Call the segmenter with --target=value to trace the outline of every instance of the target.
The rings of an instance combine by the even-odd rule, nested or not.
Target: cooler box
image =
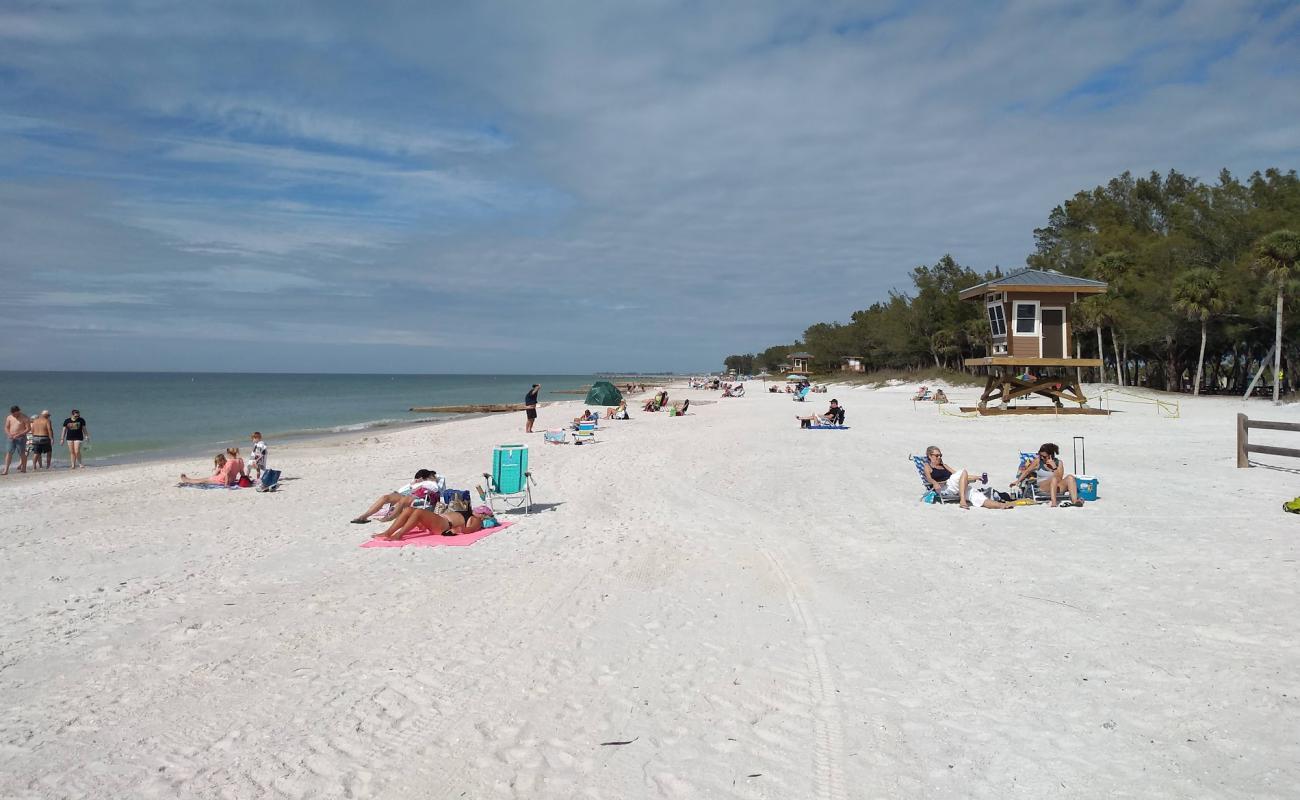
[[[526,445],[499,445],[493,451],[493,475],[497,484],[497,491],[502,494],[513,494],[523,491],[525,484],[525,474],[528,469],[528,449]]]
[[[1099,479],[1093,476],[1079,475],[1075,477],[1080,499],[1086,501],[1096,501],[1098,497],[1098,487]]]

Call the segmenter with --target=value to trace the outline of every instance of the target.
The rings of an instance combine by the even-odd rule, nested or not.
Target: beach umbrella
[[[588,405],[603,406],[618,406],[622,401],[622,396],[618,389],[611,383],[607,381],[597,381],[589,391],[584,402]]]
[[[790,374],[787,376],[787,380],[803,380],[805,376],[798,374]]]

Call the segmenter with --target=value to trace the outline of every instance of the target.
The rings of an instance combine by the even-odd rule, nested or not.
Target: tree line
[[[1288,391],[1296,385],[1298,313],[1287,319],[1284,305],[1300,288],[1300,183],[1295,172],[1270,169],[1241,181],[1224,169],[1212,184],[1173,171],[1136,178],[1127,172],[1094,189],[1079,192],[1049,213],[1045,226],[1034,230],[1034,250],[1026,259],[1028,267],[1107,281],[1110,291],[1074,303],[1070,312],[1076,355],[1105,362],[1093,379],[1177,391],[1243,391],[1261,365],[1278,363],[1266,372],[1267,382]],[[771,346],[759,352],[727,356],[723,363],[739,372],[776,371],[791,352],[807,351],[821,373],[836,369],[842,356],[862,357],[867,370],[939,368],[961,369],[964,359],[990,354],[992,342],[982,303],[959,300],[959,291],[1003,274],[1000,269],[980,272],[946,254],[934,264],[910,271],[911,286],[852,314],[848,322],[818,322],[808,327],[799,341]],[[1284,380],[1272,381],[1276,368]]]

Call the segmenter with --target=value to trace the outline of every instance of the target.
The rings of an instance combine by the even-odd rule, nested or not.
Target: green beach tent
[[[595,383],[589,391],[584,401],[586,405],[605,406],[618,406],[622,401],[622,396],[619,390],[611,383],[607,381],[600,381]]]

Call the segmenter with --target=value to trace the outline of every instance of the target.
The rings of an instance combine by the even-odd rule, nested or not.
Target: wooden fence
[[[1294,423],[1258,420],[1252,420],[1240,412],[1237,416],[1237,467],[1242,468],[1249,467],[1249,453],[1259,453],[1296,458],[1300,458],[1300,449],[1251,444],[1249,440],[1249,431],[1253,429],[1276,430],[1295,432],[1300,432],[1300,423]]]

